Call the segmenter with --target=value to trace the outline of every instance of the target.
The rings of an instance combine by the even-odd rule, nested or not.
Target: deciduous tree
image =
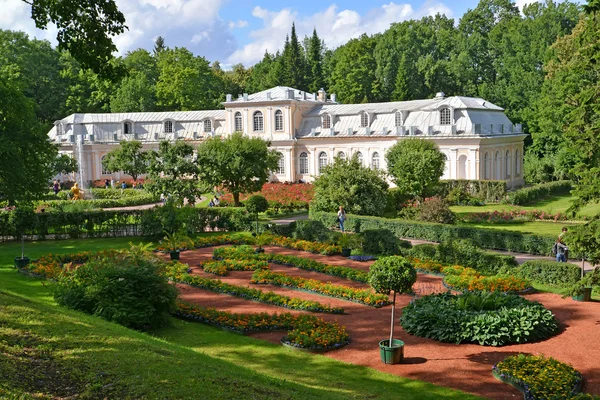
[[[132,177],[135,182],[137,178],[148,171],[149,153],[142,151],[143,146],[140,141],[122,141],[117,149],[113,150],[106,155],[103,161],[103,168],[109,171],[122,171]]]

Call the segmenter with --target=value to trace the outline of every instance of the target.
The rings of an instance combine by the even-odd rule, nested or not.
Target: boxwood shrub
[[[363,231],[361,240],[363,253],[368,254],[386,255],[387,256],[400,254],[402,249],[408,249],[412,247],[409,241],[401,240],[393,234],[394,233],[387,229],[376,229],[374,230],[367,230]]]
[[[503,230],[478,228],[397,219],[352,215],[345,221],[345,230],[353,232],[359,232],[369,229],[390,229],[397,237],[425,240],[435,242],[457,239],[471,239],[476,246],[487,249],[494,249],[545,255],[550,255],[553,246],[556,239],[554,236],[543,236]],[[309,211],[310,219],[322,221],[326,226],[334,225],[338,214],[332,213]],[[571,257],[579,257],[576,253]]]
[[[529,205],[540,199],[554,195],[569,193],[572,187],[571,181],[556,181],[552,182],[544,183],[524,188],[508,193],[504,202],[513,205]]]
[[[513,267],[503,268],[501,272],[528,279],[532,282],[542,284],[554,286],[561,288],[567,288],[577,283],[581,277],[581,269],[578,265],[574,264],[542,260],[532,260],[526,262],[519,266]]]
[[[455,240],[443,242],[436,247],[436,252],[434,260],[446,264],[454,264],[472,268],[483,275],[496,275],[501,269],[519,266],[514,256],[508,256],[484,251],[474,245],[472,241],[468,240]]]
[[[470,292],[454,296],[450,293],[435,294],[416,299],[404,309],[400,321],[403,328],[410,334],[449,343],[475,343],[488,346],[499,346],[517,343],[532,342],[548,338],[557,332],[558,325],[553,313],[538,303],[527,300],[517,295],[505,294],[497,292]]]

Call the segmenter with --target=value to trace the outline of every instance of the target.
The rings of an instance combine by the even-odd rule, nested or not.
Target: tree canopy
[[[382,215],[386,208],[388,185],[381,170],[372,169],[363,165],[358,159],[356,154],[350,160],[336,158],[333,164],[326,166],[314,182],[315,190],[315,196],[311,206],[314,210],[320,211],[335,212],[341,204],[348,213],[363,215]]]
[[[233,195],[235,206],[240,206],[239,197],[241,193],[249,193],[260,191],[263,184],[267,182],[271,172],[277,167],[280,154],[274,150],[269,150],[270,143],[258,138],[250,138],[239,133],[235,133],[225,138],[216,137],[208,139],[198,147],[197,156],[197,163],[199,170],[199,177],[201,181],[214,187],[222,187]]]
[[[436,186],[444,172],[446,157],[439,149],[435,143],[429,140],[414,138],[409,138],[400,141],[390,148],[386,154],[387,166],[388,173],[400,192],[410,196],[422,199]]]
[[[150,154],[142,150],[143,146],[141,142],[133,140],[135,141],[121,141],[119,147],[106,154],[103,160],[103,166],[105,170],[113,172],[122,171],[132,177],[135,182],[137,178],[148,171],[148,166],[150,159]]]

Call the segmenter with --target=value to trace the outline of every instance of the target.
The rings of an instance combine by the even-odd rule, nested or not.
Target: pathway
[[[304,214],[293,215],[288,217],[272,219],[267,222],[278,225],[286,225],[298,220],[304,220],[308,219],[308,213],[304,213]]]
[[[485,347],[473,344],[446,344],[409,335],[397,325],[395,336],[405,341],[405,363],[398,365],[383,365],[379,358],[378,341],[385,339],[389,327],[390,307],[378,309],[347,301],[270,285],[259,285],[261,289],[309,300],[317,300],[325,304],[344,307],[345,315],[317,314],[329,321],[337,320],[346,327],[351,337],[351,343],[343,349],[327,353],[328,357],[377,369],[384,372],[429,382],[466,391],[493,399],[517,399],[523,397],[517,390],[494,379],[491,373],[491,366],[508,355],[520,352],[551,356],[571,364],[583,374],[586,380],[586,392],[600,394],[600,347],[591,344],[600,339],[598,328],[600,321],[600,302],[578,302],[548,293],[537,293],[526,295],[529,299],[538,301],[554,312],[564,329],[559,335],[539,343],[505,346],[501,348]],[[233,312],[287,312],[287,309],[180,285],[181,297],[185,300]],[[268,246],[266,252],[297,255],[331,264],[368,270],[370,263],[361,263],[338,256],[327,256]],[[272,269],[290,274],[359,287],[367,285],[313,272],[271,264]],[[213,248],[204,248],[181,253],[181,261],[193,267],[193,273],[216,278],[197,267],[199,261],[211,257]],[[420,274],[414,290],[420,295],[444,290],[439,277]],[[218,278],[225,282],[239,285],[257,287],[248,283],[252,272],[233,271],[227,276]],[[282,332],[267,332],[251,335],[277,344],[282,336]],[[396,301],[400,309],[408,304],[412,297],[403,294]]]

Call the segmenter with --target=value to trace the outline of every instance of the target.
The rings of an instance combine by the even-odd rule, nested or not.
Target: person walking
[[[344,208],[340,204],[338,212],[338,219],[340,230],[343,232],[345,232],[344,227],[344,223],[347,218],[346,215]]]
[[[561,234],[559,235],[555,244],[556,248],[556,261],[559,262],[567,262],[567,256],[568,248],[565,243],[564,241],[564,237],[567,232],[567,228],[563,226]]]
[[[109,179],[105,179],[105,189],[108,189],[110,185],[110,181]]]
[[[54,180],[53,184],[53,188],[52,186],[55,195],[59,195],[58,194],[60,190],[60,181],[58,180]]]

